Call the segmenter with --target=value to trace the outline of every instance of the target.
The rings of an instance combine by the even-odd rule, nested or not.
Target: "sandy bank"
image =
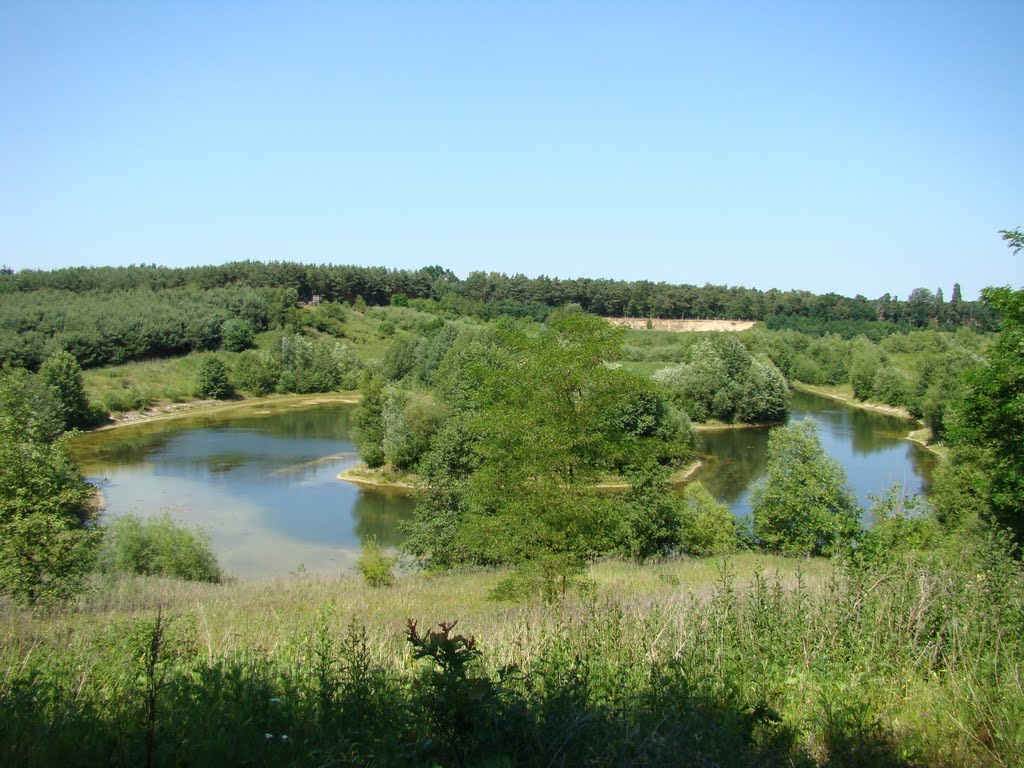
[[[126,412],[110,422],[91,431],[102,431],[151,422],[175,419],[199,414],[216,413],[247,408],[257,409],[263,406],[278,408],[285,407],[300,407],[336,403],[357,403],[360,398],[360,393],[319,393],[303,395],[277,395],[228,401],[214,400],[195,400],[182,403],[171,403],[158,405],[142,411]]]

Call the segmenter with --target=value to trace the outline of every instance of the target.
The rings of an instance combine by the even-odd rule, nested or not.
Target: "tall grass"
[[[483,597],[502,575],[486,572],[401,578],[388,590],[373,589],[352,578],[334,581],[300,577],[264,583],[211,586],[126,578],[117,590],[93,594],[77,610],[47,617],[5,610],[0,651],[0,761],[10,765],[269,764],[552,765],[1019,765],[1023,751],[1024,592],[1019,567],[992,542],[975,542],[954,550],[833,567],[824,561],[742,557],[641,566],[603,563],[591,572],[593,588],[554,606],[489,604]]]

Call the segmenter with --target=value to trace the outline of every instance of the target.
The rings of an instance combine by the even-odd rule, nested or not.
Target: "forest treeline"
[[[370,267],[244,261],[215,266],[179,268],[149,266],[69,268],[51,271],[28,270],[0,273],[0,333],[0,362],[36,367],[52,351],[63,347],[87,367],[217,347],[222,324],[232,317],[246,318],[258,330],[282,321],[285,309],[314,298],[359,306],[412,305],[443,316],[488,319],[504,316],[545,320],[553,309],[574,303],[590,314],[609,316],[763,320],[770,329],[789,329],[820,335],[831,333],[848,338],[862,335],[877,341],[888,334],[918,328],[954,329],[963,326],[993,331],[999,318],[983,302],[964,299],[957,283],[946,300],[942,289],[915,288],[905,300],[886,294],[876,299],[801,291],[583,278],[569,279],[473,272],[464,280],[439,265],[411,270]]]

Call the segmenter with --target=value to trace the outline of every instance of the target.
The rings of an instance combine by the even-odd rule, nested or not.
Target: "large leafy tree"
[[[68,451],[62,436],[63,412],[54,392],[40,378],[23,371],[5,372],[0,375],[0,591],[27,605],[37,606],[70,597],[82,588],[85,573],[91,568],[95,534],[84,526],[85,513],[92,489],[84,482]]]
[[[501,352],[460,358],[461,377],[475,386],[453,388],[460,408],[451,425],[439,434],[424,469],[429,486],[418,507],[408,548],[438,566],[461,562],[539,566],[547,573],[567,573],[591,556],[619,549],[636,528],[623,512],[623,505],[594,486],[609,473],[641,478],[647,487],[659,487],[648,478],[688,449],[685,424],[651,382],[608,364],[619,354],[622,332],[593,316],[570,311],[555,314],[539,335],[508,327],[495,341]]]
[[[807,420],[794,425],[773,430],[769,438],[767,479],[752,492],[752,506],[755,536],[770,550],[793,555],[830,555],[854,539],[858,532],[860,509],[848,485],[842,466],[825,452],[813,421]]]
[[[1019,543],[1024,542],[1024,410],[1024,291],[1001,287],[985,289],[982,294],[985,305],[996,311],[1001,318],[998,340],[987,355],[987,363],[971,371],[967,377],[967,388],[949,435],[960,455],[953,458],[982,464],[986,469],[987,483],[976,492],[982,495],[995,523],[1011,530]],[[1024,232],[1014,230],[1001,233],[1015,254],[1024,248]]]
[[[45,360],[39,370],[40,379],[51,389],[58,405],[58,409],[65,427],[69,429],[87,426],[96,420],[91,410],[85,393],[81,368],[75,357],[63,350],[55,353]]]

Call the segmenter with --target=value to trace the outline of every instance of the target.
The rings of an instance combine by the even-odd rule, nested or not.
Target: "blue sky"
[[[802,289],[874,296],[961,284],[965,298],[992,284],[1022,285],[1024,262],[1003,247],[996,230],[1024,226],[1024,69],[1019,34],[1024,25],[1022,2],[564,2],[150,2],[1,0],[0,19],[0,262],[16,268],[143,263],[182,265],[277,259],[413,268],[439,263],[464,276],[473,270]]]

